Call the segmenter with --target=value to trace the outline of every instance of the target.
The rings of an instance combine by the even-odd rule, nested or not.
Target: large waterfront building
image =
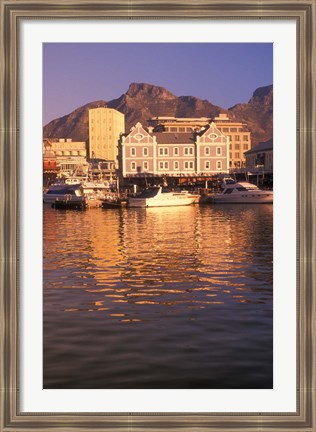
[[[86,149],[86,143],[82,141],[73,141],[70,138],[66,139],[62,138],[58,139],[50,138],[44,138],[43,143],[43,152],[49,148],[51,154],[55,156],[56,163],[57,167],[60,172],[70,173],[74,171],[77,167],[83,165],[86,161],[87,152]]]
[[[125,129],[125,116],[120,112],[111,108],[99,107],[94,109],[89,109],[89,155],[90,159],[99,159],[116,162],[118,152],[117,147],[119,138],[121,133],[124,133]]]
[[[229,168],[233,170],[244,167],[246,163],[244,152],[251,148],[251,135],[245,123],[234,121],[225,113],[221,113],[212,119],[207,117],[191,118],[163,117],[154,117],[149,120],[148,121],[149,126],[157,129],[161,126],[163,126],[165,132],[190,132],[201,129],[203,127],[213,121],[218,129],[220,131],[229,138]]]
[[[138,122],[128,135],[122,135],[119,144],[119,166],[122,177],[141,176],[170,176],[174,177],[187,176],[209,176],[222,173],[227,173],[229,168],[229,152],[228,148],[229,144],[228,138],[212,123],[199,132],[154,132],[151,127],[147,132]]]
[[[226,113],[222,113],[215,117],[214,121],[218,129],[225,135],[229,138],[229,151],[230,167],[232,170],[245,167],[246,161],[244,154],[247,150],[251,149],[251,135],[248,129],[246,124],[241,122],[231,120]]]

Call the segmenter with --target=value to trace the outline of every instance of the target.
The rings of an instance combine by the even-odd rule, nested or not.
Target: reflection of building
[[[273,139],[268,141],[259,143],[258,145],[254,147],[249,151],[245,152],[246,162],[246,167],[248,171],[255,172],[259,172],[272,173],[273,169]]]
[[[202,129],[198,133],[190,132],[174,133],[176,132],[152,132],[154,131],[147,132],[139,122],[131,130],[129,134],[121,137],[119,144],[119,165],[122,177],[143,175],[150,176],[189,176],[206,175],[224,173],[228,172],[228,139],[217,129],[215,124],[213,123]]]
[[[229,138],[229,168],[240,168],[245,166],[245,161],[244,152],[251,148],[251,141],[250,132],[248,129],[246,124],[236,121],[231,120],[226,113],[220,113],[218,117],[214,117],[213,119],[205,117],[195,118],[158,117],[151,118],[148,122],[150,127],[154,127],[157,131],[162,128],[166,132],[177,132],[181,133],[186,132],[191,132],[195,130],[199,130],[204,127],[212,121],[215,123],[219,131]]]
[[[102,107],[89,110],[89,155],[90,159],[99,159],[117,162],[117,144],[121,133],[124,133],[125,129],[125,115],[114,109]]]
[[[61,172],[72,172],[79,166],[86,162],[86,142],[76,142],[71,139],[51,139],[45,138],[43,144],[45,148],[49,145],[51,151],[55,156],[57,165]]]

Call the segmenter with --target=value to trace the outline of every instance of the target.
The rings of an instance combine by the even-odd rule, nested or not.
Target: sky
[[[151,84],[164,87],[176,96],[192,96],[208,100],[214,104],[226,109],[238,103],[248,102],[255,90],[259,87],[273,84],[273,43],[45,43],[43,47],[43,124],[45,125],[52,120],[68,114],[77,108],[91,102],[98,100],[108,101],[118,98],[127,91],[130,83],[134,82]]]

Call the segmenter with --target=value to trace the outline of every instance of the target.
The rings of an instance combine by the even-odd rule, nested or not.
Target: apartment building
[[[117,162],[117,155],[118,153],[117,146],[120,134],[125,132],[125,115],[115,109],[104,107],[99,107],[94,109],[89,109],[89,159],[99,159]]]
[[[150,127],[148,131],[144,129],[140,123],[137,123],[128,135],[122,136],[119,145],[119,169],[123,177],[144,175],[149,176],[205,176],[228,172],[229,162],[228,139],[218,130],[214,122],[199,132],[154,132]]]

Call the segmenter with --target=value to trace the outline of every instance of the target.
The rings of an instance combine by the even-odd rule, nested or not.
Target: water
[[[44,388],[77,389],[149,389],[264,389],[273,387],[272,257],[272,205],[225,205],[177,207],[153,209],[94,209],[83,212],[54,210],[44,205]]]

